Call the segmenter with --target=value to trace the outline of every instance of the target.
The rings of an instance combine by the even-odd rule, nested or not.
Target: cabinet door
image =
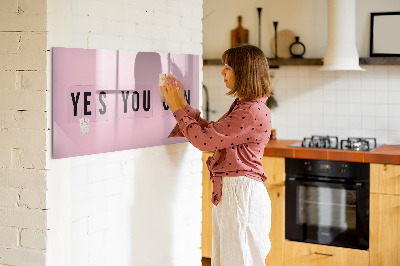
[[[299,242],[289,241],[285,240],[285,266],[351,266],[365,266],[369,265],[369,255],[368,251],[344,248],[312,244]]]
[[[212,250],[212,204],[211,200],[212,192],[212,182],[210,182],[210,177],[208,169],[206,165],[206,162],[209,156],[212,156],[212,153],[208,152],[204,152],[202,157],[203,165],[203,179],[202,184],[203,188],[202,197],[202,241],[201,239],[202,245],[202,257],[211,258]]]
[[[285,232],[284,222],[285,214],[284,209],[285,211],[285,196],[284,192],[285,192],[284,186],[277,186],[265,184],[271,201],[271,230],[269,236],[271,243],[271,249],[268,254],[266,258],[266,266],[272,266],[283,265],[284,236]]]
[[[400,165],[380,164],[374,164],[370,163],[370,189],[371,193],[380,193],[396,195],[400,195]]]
[[[380,265],[391,266],[400,265],[400,196],[393,195],[371,194],[370,199],[370,254],[371,266]]]
[[[263,168],[268,178],[267,179],[265,183],[267,184],[280,185],[284,185],[285,183],[285,158],[281,157],[276,157],[264,156],[262,159]]]

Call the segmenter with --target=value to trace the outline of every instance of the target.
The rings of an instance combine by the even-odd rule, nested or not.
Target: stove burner
[[[341,140],[341,149],[349,150],[364,151],[368,151],[372,149],[375,149],[377,146],[376,138],[347,138],[349,139],[345,139]]]
[[[338,149],[338,137],[334,136],[320,136],[314,135],[310,138],[304,138],[302,142],[301,147],[316,148],[325,148]]]
[[[378,147],[376,140],[376,138],[372,138],[350,137],[346,139],[342,139],[340,142],[340,147],[339,144],[338,137],[334,136],[322,136],[314,135],[310,138],[304,138],[302,142],[296,143],[289,146],[295,147],[314,148],[337,149],[347,150],[362,151],[370,151]]]

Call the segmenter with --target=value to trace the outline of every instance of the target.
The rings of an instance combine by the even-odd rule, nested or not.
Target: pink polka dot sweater
[[[263,98],[235,100],[228,111],[217,122],[209,122],[200,117],[200,112],[187,105],[184,111],[182,108],[173,113],[178,123],[172,131],[169,137],[186,137],[191,144],[202,151],[214,151],[214,155],[208,158],[207,163],[213,185],[213,193],[211,201],[214,205],[218,205],[222,197],[221,181],[224,176],[245,176],[263,182],[266,180],[267,176],[265,175],[261,161],[264,150],[270,138],[271,122],[270,111],[265,103],[268,97]]]

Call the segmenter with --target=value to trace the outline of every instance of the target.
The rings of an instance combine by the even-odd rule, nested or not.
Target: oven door
[[[367,250],[369,245],[369,187],[368,183],[354,183],[323,181],[316,179],[312,181],[308,178],[290,177],[286,177],[286,200],[285,213],[286,217],[285,230],[286,239],[296,241],[360,249]]]

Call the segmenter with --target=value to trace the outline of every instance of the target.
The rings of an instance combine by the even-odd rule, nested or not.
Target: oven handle
[[[360,189],[363,187],[363,183],[361,182],[351,183],[341,182],[323,181],[319,180],[313,181],[305,180],[301,178],[293,177],[288,177],[287,180],[288,181],[300,183],[306,185],[319,185],[317,184],[328,185],[332,184],[334,185],[338,185],[350,188],[356,189]]]

